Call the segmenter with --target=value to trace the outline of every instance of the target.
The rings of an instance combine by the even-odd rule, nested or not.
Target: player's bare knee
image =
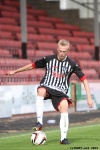
[[[68,112],[68,108],[66,107],[60,107],[60,111],[61,113],[65,113]]]
[[[44,88],[38,88],[37,91],[38,96],[41,96],[45,97],[46,93],[46,89]]]

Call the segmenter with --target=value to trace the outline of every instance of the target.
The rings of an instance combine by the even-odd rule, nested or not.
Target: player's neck
[[[58,55],[57,58],[59,61],[64,61],[67,57],[67,56],[63,59],[61,59]]]

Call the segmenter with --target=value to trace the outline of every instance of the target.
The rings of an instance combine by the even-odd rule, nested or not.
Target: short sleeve
[[[35,63],[36,68],[45,68],[46,66],[46,57],[43,58],[36,61],[35,61],[34,65]]]
[[[73,71],[78,77],[81,81],[85,80],[86,78],[85,74],[83,73],[80,67],[76,64],[74,68],[74,71]]]

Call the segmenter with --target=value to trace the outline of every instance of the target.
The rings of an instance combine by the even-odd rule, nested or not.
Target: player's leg
[[[68,102],[65,97],[64,99],[62,99],[58,107],[59,110],[61,114],[60,120],[60,124],[61,138],[60,143],[63,144],[70,144],[70,143],[66,137],[67,137],[68,127],[69,123],[68,112]]]
[[[37,89],[37,93],[36,104],[36,110],[37,118],[37,122],[33,127],[34,130],[41,130],[42,129],[43,121],[43,114],[44,102],[44,98],[46,95],[46,89],[42,87],[41,87]]]

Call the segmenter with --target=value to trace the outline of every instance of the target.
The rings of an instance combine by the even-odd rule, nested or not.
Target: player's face
[[[59,45],[57,49],[57,53],[58,51],[57,56],[59,60],[64,60],[66,56],[68,51],[69,51],[69,46],[67,45],[68,46],[63,46]]]

